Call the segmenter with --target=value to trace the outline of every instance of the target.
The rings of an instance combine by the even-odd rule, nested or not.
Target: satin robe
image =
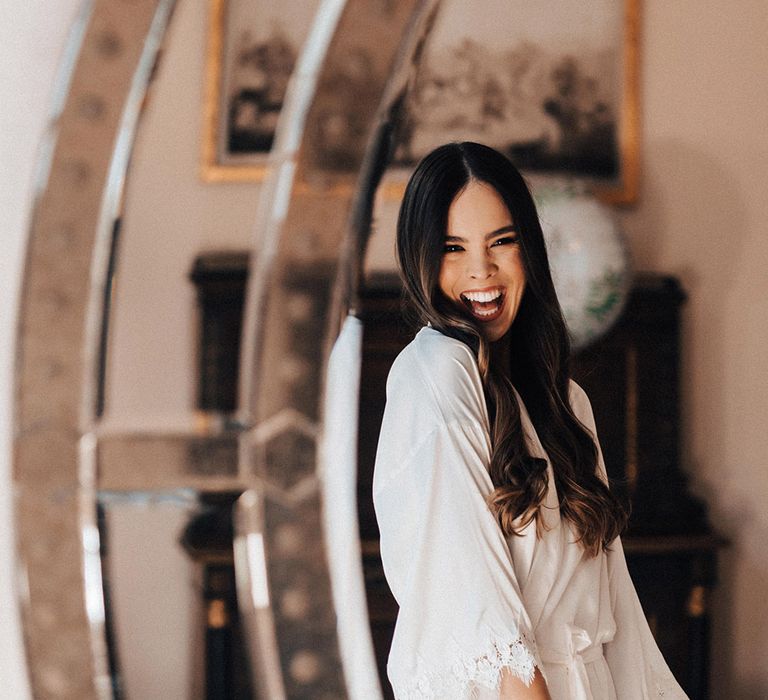
[[[542,509],[540,535],[532,522],[519,536],[505,537],[485,501],[493,487],[488,471],[491,451],[488,416],[476,358],[465,344],[424,327],[395,360],[387,381],[387,402],[378,445],[373,484],[374,505],[381,535],[381,556],[386,578],[400,607],[387,666],[388,676],[398,700],[492,700],[498,697],[500,670],[506,668],[529,684],[537,666],[544,676],[553,700],[646,700],[650,698],[681,699],[686,697],[670,672],[650,632],[627,569],[620,539],[593,558],[578,544],[569,523],[561,518],[552,468],[519,394],[515,391],[529,455],[547,459],[548,486]],[[574,413],[597,441],[600,473],[606,477],[589,398],[572,379],[569,396]]]

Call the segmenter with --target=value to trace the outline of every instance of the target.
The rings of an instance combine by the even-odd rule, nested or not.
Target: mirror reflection
[[[235,546],[238,499],[250,486],[237,455],[243,448],[241,350],[248,286],[261,252],[252,235],[268,215],[263,143],[232,161],[246,162],[248,176],[201,178],[200,149],[206,139],[201,114],[211,11],[221,12],[226,3],[202,4],[179,0],[147,93],[112,240],[116,264],[111,282],[99,424],[98,516],[111,690],[115,697],[303,697],[300,684],[318,681],[324,670],[312,654],[294,656],[292,684],[273,691],[254,660],[254,648],[269,647],[247,622],[266,608],[293,620],[340,616],[341,605],[318,607],[309,573],[289,571],[296,585],[261,608],[252,578],[244,588]],[[608,43],[593,51],[574,45],[572,61],[526,44],[523,36],[491,58],[480,48],[491,30],[482,21],[462,44],[459,3],[445,3],[425,53],[420,53],[399,108],[387,173],[366,179],[356,202],[374,201],[373,230],[362,270],[347,271],[361,282],[350,296],[361,334],[359,402],[343,410],[358,422],[356,487],[360,559],[364,573],[368,625],[383,697],[394,697],[385,670],[398,609],[384,575],[372,497],[373,467],[390,365],[418,329],[405,311],[393,254],[395,223],[405,180],[429,141],[512,134],[502,145],[534,185],[558,292],[576,341],[571,373],[591,397],[608,473],[634,508],[625,544],[630,571],[658,646],[690,697],[706,697],[710,637],[706,598],[714,588],[718,538],[712,531],[704,504],[691,495],[679,464],[681,314],[686,294],[678,279],[660,274],[632,275],[615,217],[604,203],[632,196],[632,155],[616,150],[625,117],[621,60],[623,18],[615,2],[592,25],[581,16],[573,26],[604,27]],[[233,124],[242,151],[243,135],[270,124],[285,96],[237,84]],[[268,35],[282,38],[240,53],[263,73],[276,69],[271,52],[303,42],[291,23]],[[274,370],[283,386],[298,386],[319,359],[304,357],[298,348]],[[305,321],[320,313],[319,299],[302,287],[281,306],[287,321]],[[311,123],[343,165],[346,143],[361,140],[331,120]],[[313,447],[293,438],[269,446],[273,460],[311,461]],[[273,532],[273,551],[295,552],[307,544],[300,531],[287,525]],[[252,575],[260,541],[259,522],[239,534]],[[339,81],[341,93],[372,66],[354,55]],[[540,11],[529,39],[552,39],[546,12]],[[519,132],[507,132],[503,120],[522,104],[531,109],[518,119]],[[329,267],[338,261],[323,259],[322,242],[309,238],[307,248]],[[457,113],[458,95],[466,97],[469,111]],[[366,638],[346,639],[346,646],[366,646]],[[450,56],[441,74],[435,56]],[[526,88],[519,103],[512,92],[520,84]]]
[[[258,206],[258,182],[205,184],[199,176],[200,121],[210,8],[204,3],[178,2],[148,90],[133,150],[114,242],[115,260],[105,369],[99,506],[112,684],[116,698],[200,697],[253,698],[251,672],[237,606],[232,545],[232,503],[238,492],[236,438],[205,439],[227,429],[225,417],[234,411],[238,352],[222,361],[210,353],[239,347],[245,278],[245,259]],[[216,276],[233,272],[228,289],[218,290]],[[211,306],[224,312],[211,318]]]

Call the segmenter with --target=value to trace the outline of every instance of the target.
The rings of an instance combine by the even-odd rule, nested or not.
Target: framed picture
[[[589,180],[605,202],[624,204],[636,202],[639,186],[639,46],[640,0],[591,0],[587,3],[570,0],[488,0],[473,4],[455,0],[444,1],[412,80],[398,134],[398,145],[384,185],[390,196],[398,197],[412,165],[436,145],[453,140],[478,140],[504,151],[524,172],[537,175],[555,175]],[[317,0],[287,0],[279,4],[247,0],[210,0],[211,20],[205,105],[206,131],[203,147],[203,177],[209,181],[262,180],[266,161],[289,79],[317,7]]]
[[[263,179],[266,173],[265,161],[273,142],[276,124],[285,96],[287,85],[313,20],[318,0],[287,0],[277,3],[260,0],[209,0],[210,11],[204,106],[204,135],[202,147],[202,177],[207,181],[253,181]]]
[[[391,175],[405,173],[432,148],[449,141],[472,140],[486,143],[507,154],[520,169],[532,175],[571,177],[589,181],[604,202],[627,204],[636,201],[639,183],[638,62],[639,0],[592,0],[583,3],[572,0],[485,0],[482,4],[445,0],[414,75],[400,127]]]

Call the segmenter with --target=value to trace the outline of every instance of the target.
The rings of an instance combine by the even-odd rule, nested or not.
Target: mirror
[[[377,178],[376,138],[364,145],[359,122],[332,112],[340,85],[354,86],[361,75],[386,76],[386,65],[364,60],[353,44],[340,43],[349,72],[313,102],[309,98],[326,45],[321,41],[297,78],[269,182],[204,187],[196,180],[198,139],[190,116],[199,114],[200,84],[187,82],[188,73],[202,74],[204,8],[185,0],[96,0],[87,3],[74,40],[83,47],[69,77],[69,96],[58,120],[48,182],[40,197],[31,238],[20,335],[15,477],[27,647],[35,697],[152,696],[144,663],[158,664],[152,643],[163,641],[164,694],[204,694],[223,658],[242,670],[216,676],[236,693],[255,692],[267,697],[378,696],[354,682],[375,684],[365,643],[345,649],[349,628],[363,619],[331,614],[331,600],[341,589],[331,576],[360,585],[353,518],[338,518],[351,510],[350,483],[313,478],[318,440],[332,446],[330,426],[317,418],[332,415],[333,382],[325,378],[328,353],[354,289],[361,245],[310,230],[328,220],[334,233],[365,232],[371,208],[356,193],[372,193]],[[197,394],[198,303],[189,273],[210,275],[232,263],[231,251],[248,252],[261,273],[252,277],[239,411],[201,401]],[[700,631],[690,654],[703,665],[707,623],[704,601],[714,575],[711,556],[684,560],[696,572],[695,588],[679,585],[674,598]],[[358,3],[326,2],[324,31],[355,32]],[[641,471],[632,456],[644,456],[643,434],[634,430],[644,397],[636,393],[627,407],[629,466],[634,467],[633,488]],[[337,362],[351,368],[359,338],[352,323]],[[626,375],[637,379],[649,355],[640,351],[626,357]],[[717,545],[704,527],[691,552],[711,552]],[[397,3],[370,2],[365,15],[391,12]],[[390,85],[382,103],[398,106],[398,82]],[[628,166],[638,146],[622,129]],[[415,29],[402,56],[420,56]],[[132,296],[146,315],[127,312],[121,303]],[[536,159],[546,144],[537,137],[526,155]],[[166,88],[184,108],[162,107]],[[638,184],[629,170],[620,202]],[[153,132],[152,118],[162,113],[169,122]],[[657,543],[646,541],[635,551],[654,554]],[[566,88],[575,78],[570,68],[560,74]],[[250,244],[254,220],[259,222],[257,246]],[[179,238],[160,234],[179,223]],[[690,522],[678,504],[667,510]],[[344,445],[351,437],[342,431],[333,439]],[[169,182],[184,190],[169,198]],[[303,543],[316,557],[305,562]],[[312,634],[298,634],[309,619]],[[673,406],[666,425],[677,425]],[[311,648],[292,646],[301,637]],[[338,389],[353,397],[355,386]],[[112,305],[107,326],[103,307]],[[149,623],[151,640],[141,637]],[[386,36],[401,35],[388,25]]]
[[[179,66],[201,63],[201,7],[186,0],[95,0],[76,40],[80,45],[51,158],[47,184],[36,205],[23,298],[15,472],[20,557],[25,576],[24,622],[33,693],[40,698],[215,696],[211,682],[225,683],[230,697],[375,697],[379,692],[369,647],[359,643],[368,621],[335,613],[332,599],[362,588],[359,553],[349,472],[333,492],[325,475],[334,444],[346,451],[345,464],[354,468],[348,423],[330,421],[358,391],[355,381],[326,392],[329,353],[352,301],[389,123],[435,2],[324,1],[293,78],[263,186],[235,183],[213,193],[194,179],[197,168],[179,104],[193,112],[194,94]],[[187,280],[193,265],[189,251],[252,248],[237,413],[228,415],[194,410],[194,289]],[[359,346],[359,328],[346,323],[335,362],[346,368]],[[159,234],[163,216],[172,219],[179,238]],[[383,33],[403,40],[372,46],[367,37]],[[175,109],[176,122],[160,124]]]

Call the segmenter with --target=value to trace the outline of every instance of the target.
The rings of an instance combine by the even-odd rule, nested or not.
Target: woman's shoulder
[[[451,404],[462,406],[468,403],[472,405],[484,404],[481,381],[476,359],[471,349],[464,343],[448,336],[430,327],[423,327],[399,354],[391,367],[387,382],[387,399],[407,397],[423,405],[427,402],[439,408],[439,412],[447,418],[446,411]]]
[[[444,385],[445,381],[474,375],[478,372],[476,359],[470,348],[464,343],[448,336],[430,327],[422,327],[408,345],[399,353],[390,370],[390,380],[398,380],[411,381],[419,379]]]

